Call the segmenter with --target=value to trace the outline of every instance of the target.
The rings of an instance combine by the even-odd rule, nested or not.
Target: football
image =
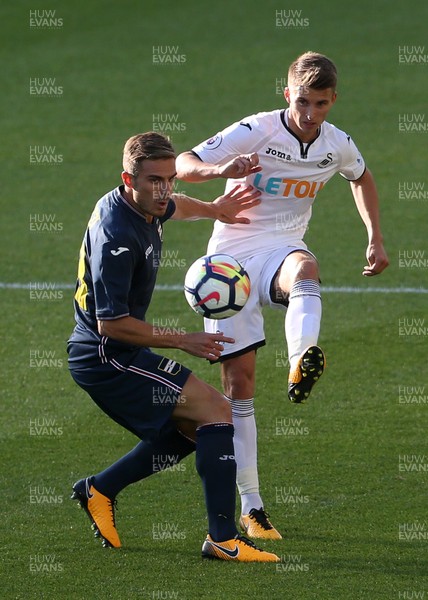
[[[200,257],[191,265],[186,274],[184,285],[184,294],[191,308],[197,313],[207,318],[220,319],[231,317],[241,310],[247,302],[250,292],[250,280],[246,271],[236,259],[226,254],[213,254]]]

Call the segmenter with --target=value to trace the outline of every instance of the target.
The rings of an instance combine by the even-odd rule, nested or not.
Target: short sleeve
[[[267,113],[261,113],[258,115],[252,115],[234,123],[218,133],[214,136],[195,146],[192,150],[202,161],[212,164],[222,164],[227,162],[236,156],[241,154],[245,154],[257,151],[260,146],[260,142],[266,138],[266,118],[264,121],[264,127],[261,126],[259,117]]]
[[[352,181],[360,178],[363,174],[366,168],[364,160],[361,154],[350,136],[345,134],[346,138],[341,155],[342,158],[339,173],[346,179]]]
[[[128,297],[134,270],[134,254],[130,242],[125,239],[120,244],[115,237],[113,241],[100,232],[93,245],[90,260],[95,306],[95,312],[97,319],[103,320],[114,319],[129,315]]]

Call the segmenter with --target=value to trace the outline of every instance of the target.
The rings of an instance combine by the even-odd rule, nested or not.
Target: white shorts
[[[308,251],[305,242],[299,242],[275,251],[261,254],[239,261],[248,273],[251,284],[251,290],[250,295],[243,309],[232,317],[220,320],[204,319],[205,331],[211,333],[221,332],[226,336],[234,338],[235,344],[224,344],[224,350],[220,359],[234,355],[238,355],[265,345],[264,322],[261,308],[267,305],[277,309],[286,310],[286,305],[273,302],[270,296],[270,289],[272,280],[286,257],[291,253],[300,250]]]

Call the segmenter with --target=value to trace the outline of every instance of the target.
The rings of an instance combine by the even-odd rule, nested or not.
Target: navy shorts
[[[86,368],[70,365],[70,372],[76,383],[85,390],[102,410],[115,421],[143,440],[154,439],[171,419],[174,408],[179,403],[182,389],[192,371],[177,362],[157,354],[146,348],[140,348],[134,351],[121,353],[100,364]],[[70,356],[76,356],[79,344],[70,344],[68,349]]]

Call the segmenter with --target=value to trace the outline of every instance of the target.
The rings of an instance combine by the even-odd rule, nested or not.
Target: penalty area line
[[[331,286],[321,286],[322,293],[365,294],[365,293],[384,294],[428,294],[428,288],[400,287],[369,287]],[[29,283],[11,282],[0,282],[0,289],[42,290],[50,291],[59,290],[75,289],[75,284],[56,282],[33,282]],[[159,284],[154,289],[158,291],[183,291],[183,285],[177,284]]]

